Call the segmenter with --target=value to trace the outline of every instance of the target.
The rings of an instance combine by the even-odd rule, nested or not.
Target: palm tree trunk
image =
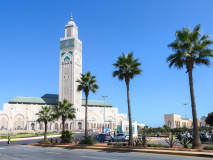
[[[65,120],[63,116],[62,118],[62,131],[66,130],[65,129]]]
[[[88,99],[88,95],[86,95],[86,101],[85,114],[85,137],[88,136],[87,125],[87,107]]]
[[[193,124],[193,139],[192,148],[195,149],[201,148],[201,143],[199,133],[199,131],[197,117],[196,106],[195,102],[195,98],[193,84],[192,70],[189,70],[189,83],[190,87],[191,103],[192,108]]]
[[[132,125],[131,110],[130,101],[129,86],[129,82],[126,82],[127,90],[127,94],[128,108],[129,122],[129,141],[128,145],[130,146],[134,146],[134,143],[132,129]]]
[[[44,142],[47,142],[47,121],[44,122],[45,126],[45,130],[44,137]]]

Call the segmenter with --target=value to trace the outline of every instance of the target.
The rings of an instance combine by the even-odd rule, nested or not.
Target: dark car
[[[112,136],[108,134],[100,134],[96,136],[96,140],[102,142],[107,141],[111,142],[112,138]]]

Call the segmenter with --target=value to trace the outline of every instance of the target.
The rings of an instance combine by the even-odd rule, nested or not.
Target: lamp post
[[[105,127],[106,129],[105,120],[105,98],[109,96],[107,95],[108,96],[103,96],[102,94],[102,96],[104,99],[104,133],[106,133]]]
[[[186,118],[187,119],[186,107],[188,103],[184,103],[183,105],[185,106],[185,110]]]
[[[187,121],[187,115],[186,108],[187,104],[189,103],[184,103],[183,106],[184,104],[185,108],[186,119]],[[187,122],[186,127],[188,127],[188,122]]]

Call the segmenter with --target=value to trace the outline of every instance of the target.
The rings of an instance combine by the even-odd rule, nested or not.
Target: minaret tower
[[[79,111],[79,107],[83,106],[82,105],[82,94],[81,92],[77,92],[77,84],[76,80],[80,78],[80,74],[82,73],[82,43],[78,38],[78,28],[74,22],[73,23],[73,18],[71,13],[71,22],[70,20],[66,26],[65,24],[65,37],[60,39],[60,54],[59,75],[59,101],[64,101],[62,100],[66,99],[73,104],[76,109],[76,111]]]

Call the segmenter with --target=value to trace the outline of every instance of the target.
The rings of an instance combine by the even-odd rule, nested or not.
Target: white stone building
[[[82,42],[78,38],[78,28],[71,18],[71,20],[65,27],[65,37],[60,39],[60,51],[59,58],[60,56],[59,67],[59,95],[55,94],[46,94],[40,98],[34,97],[16,97],[8,102],[10,103],[4,104],[3,111],[0,111],[0,130],[44,130],[44,123],[37,123],[36,121],[38,117],[35,115],[41,108],[41,106],[53,106],[57,105],[58,100],[61,101],[65,98],[71,102],[76,110],[76,119],[71,121],[72,120],[67,120],[65,124],[65,128],[71,130],[80,129],[84,129],[85,105],[85,99],[82,99],[82,93],[77,91],[77,85],[76,81],[80,76],[82,72]],[[88,125],[87,123],[89,129],[95,129],[102,128],[104,124],[104,101],[95,101],[89,100],[88,103]],[[117,127],[121,127],[121,122],[127,120],[127,114],[118,114],[118,108],[112,107],[112,105],[106,102],[105,106],[106,128],[116,131]],[[50,130],[59,130],[62,128],[61,119],[57,119],[56,121],[48,124]]]
[[[165,125],[169,126],[171,128],[183,128],[181,127],[192,128],[193,126],[193,120],[188,118],[182,118],[181,115],[173,114],[164,114],[164,117]],[[198,118],[198,127],[202,126],[206,126],[206,122],[203,120],[199,120]]]

